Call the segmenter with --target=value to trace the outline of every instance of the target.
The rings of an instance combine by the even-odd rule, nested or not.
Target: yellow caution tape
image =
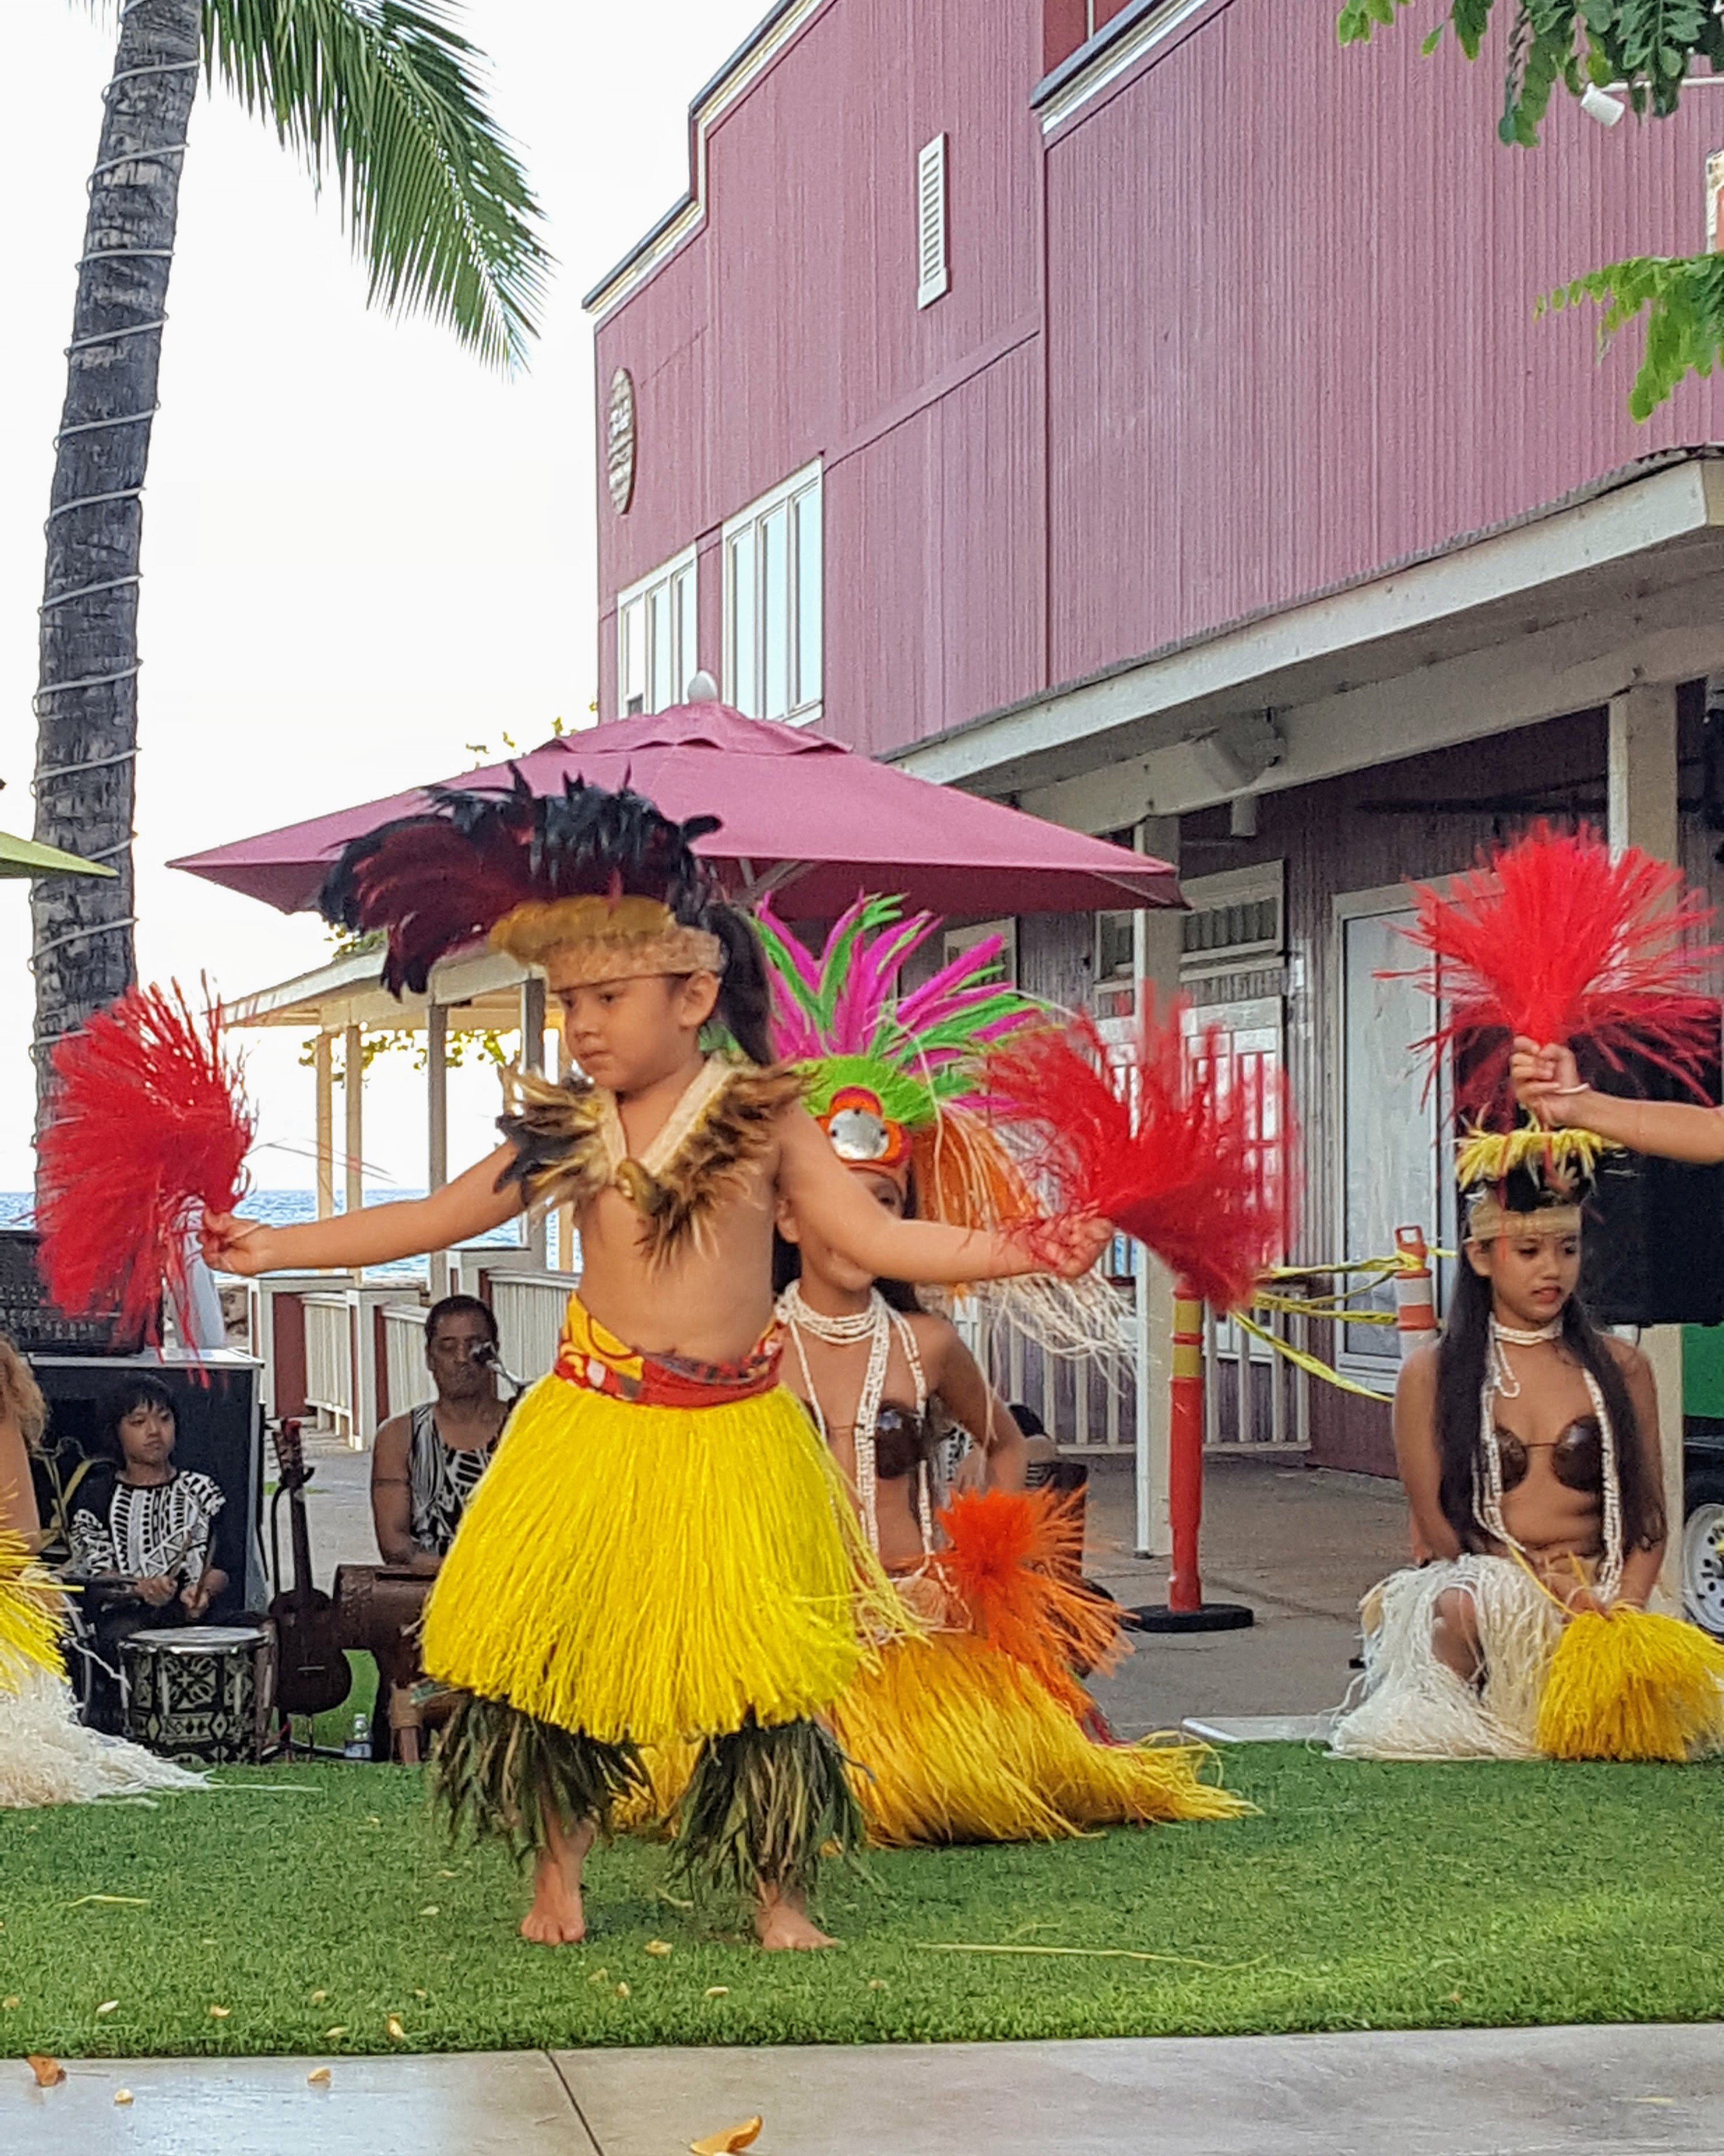
[[[1302,1370],[1349,1394],[1392,1404],[1393,1395],[1379,1392],[1348,1378],[1313,1355],[1296,1348],[1239,1313],[1234,1313],[1234,1321],[1245,1332]]]

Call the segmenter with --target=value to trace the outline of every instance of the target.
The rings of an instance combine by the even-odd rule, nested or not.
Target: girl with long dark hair
[[[1367,1599],[1365,1697],[1337,1726],[1335,1748],[1356,1756],[1394,1758],[1531,1757],[1544,1675],[1567,1620],[1582,1609],[1644,1609],[1655,1586],[1665,1543],[1656,1401],[1650,1366],[1638,1349],[1596,1330],[1577,1296],[1586,1174],[1594,1147],[1531,1131],[1463,1148],[1463,1178],[1469,1187],[1463,1256],[1442,1341],[1408,1358],[1397,1385],[1395,1447],[1422,1563],[1386,1579]]]

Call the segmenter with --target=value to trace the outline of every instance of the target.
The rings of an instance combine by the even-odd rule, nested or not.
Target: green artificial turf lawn
[[[1123,1831],[1063,1845],[874,1856],[867,1880],[833,1867],[817,1912],[846,1943],[840,1953],[771,1957],[664,1897],[666,1851],[634,1843],[597,1854],[589,1871],[593,1941],[580,1949],[530,1948],[515,1936],[524,1889],[497,1851],[448,1848],[427,1817],[419,1775],[383,1767],[304,1765],[224,1774],[223,1791],[136,1805],[0,1815],[0,2053],[95,2056],[346,2052],[609,2045],[948,2040],[1711,2019],[1724,2007],[1724,1930],[1716,1921],[1721,1768],[1470,1765],[1414,1767],[1334,1762],[1295,1747],[1257,1747],[1227,1755],[1228,1778],[1263,1808],[1241,1822]],[[930,1953],[940,1942],[1131,1949],[1166,1960]]]

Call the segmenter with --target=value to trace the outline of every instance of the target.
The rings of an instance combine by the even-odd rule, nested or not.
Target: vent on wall
[[[950,283],[947,242],[947,134],[942,132],[923,147],[917,159],[918,270],[917,306],[925,308],[948,291]]]

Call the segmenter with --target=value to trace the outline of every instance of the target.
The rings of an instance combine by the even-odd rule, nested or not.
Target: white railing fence
[[[491,1303],[499,1332],[499,1353],[505,1368],[529,1384],[552,1368],[569,1296],[578,1283],[578,1277],[569,1274],[500,1270],[490,1274]]]
[[[425,1359],[426,1306],[392,1302],[382,1310],[387,1416],[393,1417],[435,1397],[435,1387]]]
[[[346,1294],[336,1293],[306,1295],[302,1301],[305,1321],[305,1404],[321,1416],[326,1417],[351,1445],[354,1441],[356,1388],[351,1310]]]

